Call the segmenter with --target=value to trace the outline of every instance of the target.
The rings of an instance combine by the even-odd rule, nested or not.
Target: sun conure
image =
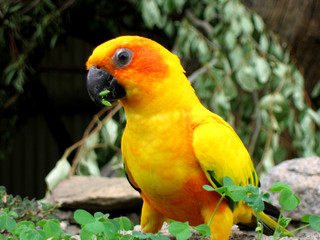
[[[212,215],[220,198],[218,193],[204,190],[203,185],[211,185],[215,188],[221,186],[224,176],[230,177],[236,185],[244,186],[251,184],[258,186],[259,180],[248,152],[240,139],[231,126],[220,117],[206,109],[199,100],[185,74],[178,57],[156,42],[149,39],[137,36],[122,36],[106,42],[95,48],[86,65],[88,70],[87,83],[88,91],[91,99],[97,103],[101,103],[102,99],[110,101],[118,100],[123,107],[127,117],[127,122],[122,138],[121,147],[125,171],[132,186],[140,192],[143,202],[141,217],[141,227],[146,232],[158,232],[164,221],[171,219],[183,222],[187,221],[194,226],[208,222]],[[240,202],[235,206],[231,206],[228,199],[224,199],[218,209],[210,225],[211,235],[211,240],[224,240],[229,238],[232,224],[240,224],[248,226],[256,226],[256,213],[244,203]],[[276,224],[270,217],[261,212],[260,219],[268,229],[274,229]],[[102,98],[100,92],[105,92]]]

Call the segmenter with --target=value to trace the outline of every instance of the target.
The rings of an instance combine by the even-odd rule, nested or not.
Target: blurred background
[[[249,151],[260,176],[282,161],[294,158],[320,155],[320,14],[320,1],[288,0],[140,0],[95,1],[89,0],[43,0],[17,1],[0,1],[0,68],[2,73],[0,83],[0,185],[4,185],[9,193],[34,198],[42,198],[59,182],[71,174],[84,175],[123,176],[120,149],[120,141],[125,122],[125,115],[119,107],[100,109],[89,99],[86,88],[86,74],[85,63],[95,46],[109,39],[122,35],[141,35],[155,40],[179,56],[189,78],[202,102],[211,110],[220,115],[234,127]]]

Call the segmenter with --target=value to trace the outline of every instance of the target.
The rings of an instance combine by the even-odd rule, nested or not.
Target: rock
[[[108,178],[92,176],[73,176],[59,184],[53,191],[51,196],[51,200],[60,204],[64,207],[75,209],[83,209],[91,211],[101,211],[105,212],[118,211],[124,211],[132,209],[141,209],[142,204],[142,200],[139,193],[133,189],[125,178]]]
[[[313,214],[320,215],[320,157],[311,157],[309,158],[303,158],[290,160],[283,162],[272,169],[261,181],[262,185],[261,190],[271,192],[267,190],[276,182],[280,182],[287,183],[292,189],[295,194],[300,198],[301,202],[296,209],[285,214],[287,217],[291,217],[293,220],[300,221],[301,217],[307,214]],[[274,205],[280,207],[278,203],[278,198],[279,194],[271,193],[271,197],[270,199]]]

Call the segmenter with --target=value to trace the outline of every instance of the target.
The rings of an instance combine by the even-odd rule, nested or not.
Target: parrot
[[[238,186],[245,186],[249,184],[259,187],[259,179],[248,151],[234,129],[218,115],[208,110],[200,101],[187,78],[178,56],[174,54],[158,43],[148,38],[137,36],[121,36],[105,42],[95,48],[85,64],[88,71],[86,82],[89,96],[95,103],[100,104],[102,100],[117,101],[123,106],[127,121],[121,140],[121,150],[125,173],[132,187],[139,191],[143,201],[141,213],[141,229],[145,232],[159,232],[164,222],[171,220],[187,222],[192,226],[210,223],[211,240],[222,240],[229,239],[232,226],[236,224],[253,228],[257,226],[257,213],[243,201],[237,202],[234,207],[226,197],[222,200],[211,223],[210,219],[221,197],[217,191],[206,191],[202,186],[207,185],[217,188],[222,186],[224,177],[228,176]],[[267,213],[261,212],[258,217],[267,230],[274,231],[276,223]],[[278,211],[270,208],[269,215]],[[266,208],[273,205],[267,203]]]

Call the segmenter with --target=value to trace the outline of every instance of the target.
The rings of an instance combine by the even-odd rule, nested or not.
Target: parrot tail
[[[258,215],[259,221],[263,226],[263,234],[268,235],[273,235],[277,226],[277,222],[272,217],[276,218],[277,220],[280,214],[280,213],[278,209],[270,203],[264,202],[265,206],[265,208],[264,212],[260,212],[255,214],[255,219]],[[241,229],[249,229],[254,230],[257,226],[257,221],[255,221],[250,224],[240,224],[239,227]],[[284,228],[282,230],[288,234],[288,236],[292,237],[295,236],[286,229]]]

